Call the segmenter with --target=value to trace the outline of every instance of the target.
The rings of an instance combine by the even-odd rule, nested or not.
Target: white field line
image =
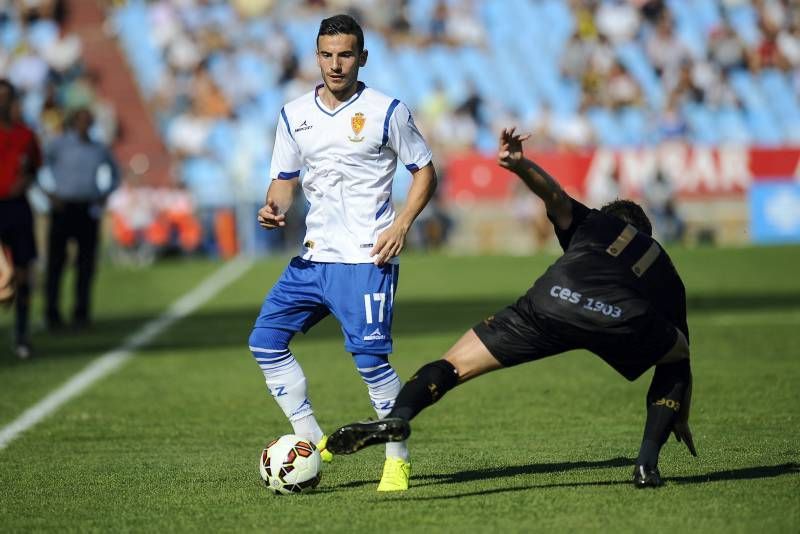
[[[252,265],[252,261],[237,258],[216,271],[188,293],[173,303],[163,314],[147,323],[129,337],[118,347],[100,356],[62,385],[25,411],[16,419],[0,429],[0,451],[20,435],[60,408],[60,407],[115,370],[135,355],[136,351],[146,345],[176,322],[191,314],[212,298],[220,291],[243,275]]]

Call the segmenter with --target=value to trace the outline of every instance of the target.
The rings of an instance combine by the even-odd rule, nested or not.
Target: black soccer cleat
[[[328,438],[327,449],[335,454],[352,454],[368,446],[382,443],[404,441],[409,437],[411,430],[409,422],[401,418],[388,418],[383,420],[356,422],[346,425],[334,431]]]
[[[639,489],[648,488],[654,488],[662,486],[663,484],[658,467],[651,467],[643,465],[636,465],[633,475],[633,483],[635,487]]]

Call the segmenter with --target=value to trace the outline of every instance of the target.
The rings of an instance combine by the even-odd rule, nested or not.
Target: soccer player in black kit
[[[518,175],[531,190],[542,199],[564,253],[520,299],[467,331],[441,359],[424,365],[403,387],[386,419],[348,424],[330,435],[327,446],[333,453],[349,454],[376,443],[405,440],[410,433],[410,420],[454,387],[482,374],[576,349],[590,350],[632,382],[653,365],[655,370],[646,398],[647,412],[644,433],[633,476],[634,486],[641,488],[661,486],[662,482],[657,466],[660,450],[671,432],[687,446],[692,455],[697,456],[688,423],[692,381],[690,368],[685,288],[668,255],[652,237],[651,224],[641,207],[629,200],[616,200],[598,210],[589,208],[567,195],[551,175],[522,155],[522,142],[528,138],[509,130],[502,131],[498,163]]]

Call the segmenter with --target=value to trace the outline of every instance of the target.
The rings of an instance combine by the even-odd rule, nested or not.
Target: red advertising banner
[[[533,153],[527,154],[558,180],[570,194],[583,198],[595,181],[613,179],[618,186],[621,197],[639,197],[643,188],[660,170],[674,186],[678,196],[685,198],[731,196],[739,196],[746,192],[753,181],[772,180],[800,180],[800,148],[771,149],[740,147],[723,147],[711,148],[674,144],[666,144],[661,146],[618,151],[602,149],[580,153]],[[501,200],[512,197],[518,182],[512,174],[498,166],[494,158],[473,153],[453,158],[449,162],[444,192],[446,201],[471,202],[486,200]]]

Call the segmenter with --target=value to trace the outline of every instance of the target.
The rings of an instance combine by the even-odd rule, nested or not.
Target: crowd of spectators
[[[678,138],[691,141],[691,103],[713,109],[742,109],[742,102],[728,79],[739,70],[755,74],[773,68],[790,76],[796,91],[800,86],[800,9],[789,0],[758,0],[751,5],[759,31],[747,40],[728,22],[728,9],[737,8],[737,0],[709,1],[716,14],[711,23],[699,24],[692,34],[678,31],[672,2],[661,0],[568,0],[573,34],[553,52],[564,86],[579,88],[575,105],[554,110],[551,102],[540,99],[537,106],[523,113],[496,100],[469,82],[457,93],[442,86],[440,76],[413,105],[417,109],[422,127],[442,157],[466,149],[493,150],[496,125],[515,122],[534,132],[534,145],[543,148],[584,148],[604,142],[591,112],[633,110],[648,124],[646,143]],[[253,164],[267,159],[271,130],[281,104],[309,89],[319,78],[313,55],[313,29],[296,21],[316,21],[332,11],[347,11],[360,18],[369,31],[367,48],[377,39],[390,52],[411,45],[425,54],[436,47],[475,48],[498,60],[480,2],[436,0],[308,0],[300,3],[275,0],[240,0],[229,2],[210,0],[158,0],[148,3],[148,26],[164,67],[151,97],[169,147],[180,157],[209,157],[224,170],[236,162],[238,181],[249,181]],[[633,46],[642,53],[657,79],[658,88],[644,88],[642,79],[630,71],[620,52]],[[509,32],[525,31],[513,25],[514,11],[519,2],[508,2]],[[541,51],[531,49],[526,60],[534,62]],[[370,69],[392,69],[393,65],[370,64]],[[700,45],[687,36],[700,34]]]
[[[368,83],[409,102],[445,173],[447,159],[464,151],[494,152],[496,130],[513,123],[533,134],[529,148],[544,150],[581,150],[599,145],[636,146],[672,140],[695,142],[759,142],[745,113],[742,88],[733,83],[742,72],[754,77],[775,71],[795,95],[800,91],[800,10],[795,0],[703,0],[691,4],[666,0],[517,0],[481,2],[471,0],[129,0],[109,2],[109,24],[118,34],[166,144],[177,162],[176,181],[186,185],[197,210],[211,218],[218,210],[249,203],[253,211],[263,196],[276,121],[282,104],[311,89],[320,79],[314,56],[316,24],[331,12],[349,12],[364,24],[371,59],[364,73]],[[0,73],[25,91],[22,110],[27,121],[35,125],[44,142],[60,133],[67,110],[90,104],[97,119],[94,135],[107,142],[114,138],[114,115],[93,94],[92,75],[81,65],[81,40],[64,31],[65,3],[60,0],[0,0]],[[696,119],[710,112],[732,111],[734,119],[725,139],[703,136]],[[627,128],[636,134],[609,142],[607,133]],[[776,133],[774,143],[796,142],[800,139]],[[766,123],[768,129],[780,131],[779,114]],[[533,12],[550,17],[533,29]],[[400,178],[397,198],[401,199],[405,183]]]
[[[80,37],[66,30],[67,4],[64,0],[0,0],[0,78],[7,78],[22,95],[20,111],[25,122],[34,128],[44,145],[64,131],[66,120],[72,111],[83,108],[90,108],[96,121],[92,133],[94,138],[107,144],[113,141],[116,131],[116,122],[113,110],[96,95],[94,88],[94,73],[87,71],[82,61],[83,47]]]

